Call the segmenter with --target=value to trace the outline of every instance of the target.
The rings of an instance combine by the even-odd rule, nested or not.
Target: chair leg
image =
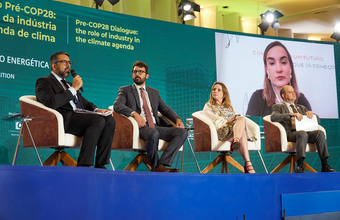
[[[111,159],[111,158],[109,160],[112,170],[116,171],[115,170],[114,166]]]
[[[221,173],[224,173],[224,168],[226,171],[226,173],[228,173],[228,169],[227,164],[224,158],[222,159],[224,160],[220,163],[222,163],[221,166]]]
[[[222,163],[221,172],[222,173],[223,173],[225,168],[227,174],[228,172],[229,174],[228,163],[238,169],[242,172],[244,173],[244,167],[243,167],[233,158],[229,155],[225,153],[224,153],[222,154],[221,154],[205,168],[201,173],[207,173],[214,168],[219,164]]]
[[[268,173],[268,171],[265,164],[261,154],[260,151],[261,150],[257,150],[263,165],[265,169],[266,173]]]
[[[142,161],[141,158],[141,154],[139,154],[125,167],[124,171],[135,171],[138,167]]]
[[[149,160],[146,154],[143,154],[142,156],[142,160],[146,167],[147,167],[151,172],[152,168],[150,164]]]
[[[292,173],[293,172],[293,168],[295,172],[295,167],[296,169],[295,165],[296,159],[296,155],[291,155],[291,156],[290,160],[291,158],[290,162],[290,173]]]
[[[222,153],[221,155],[220,155],[213,161],[203,170],[202,171],[201,173],[207,173],[219,164],[224,160],[223,157]]]
[[[242,172],[244,173],[245,171],[244,172],[244,167],[240,165],[237,161],[228,154],[226,154],[225,157],[226,162],[227,162],[233,166],[238,169]]]
[[[64,166],[68,166],[68,165],[72,166],[76,166],[77,164],[77,162],[69,155],[64,151],[57,150],[59,151],[55,151],[43,164],[45,166],[56,166],[60,161],[63,165]]]
[[[311,172],[316,173],[318,172],[305,162],[303,162],[304,167]]]
[[[68,154],[64,151],[62,151],[61,154],[61,161],[63,161],[66,165],[67,166],[69,165],[74,167],[77,166],[77,162]]]
[[[271,173],[275,173],[282,169],[284,167],[291,162],[291,157],[294,155],[290,155],[286,157],[272,172],[271,170]]]
[[[146,154],[142,153],[138,154],[130,163],[130,164],[125,167],[124,171],[135,171],[142,162],[146,165],[146,167],[150,170],[152,169],[150,165],[149,161]]]
[[[55,151],[43,164],[43,166],[56,166],[59,162],[61,158],[60,157],[60,151]]]

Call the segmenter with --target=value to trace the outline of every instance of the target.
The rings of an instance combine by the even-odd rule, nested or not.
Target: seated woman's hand
[[[227,124],[229,124],[233,122],[235,120],[236,120],[234,117],[230,119],[227,121]]]

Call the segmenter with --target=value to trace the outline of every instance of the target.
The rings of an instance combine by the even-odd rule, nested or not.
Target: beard
[[[144,84],[144,83],[146,80],[145,76],[144,78],[139,77],[135,77],[133,80],[135,84],[140,85]]]
[[[63,71],[59,69],[58,68],[56,74],[62,78],[66,78],[70,75],[69,72],[65,72],[70,69],[68,68],[67,68]]]

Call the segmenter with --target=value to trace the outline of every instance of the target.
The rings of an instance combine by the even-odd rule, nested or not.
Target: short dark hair
[[[60,51],[58,52],[57,52],[51,55],[50,60],[50,64],[52,64],[58,61],[58,56],[61,55],[65,55],[69,57],[69,53],[61,51]]]
[[[148,65],[145,63],[141,61],[137,61],[133,63],[132,72],[135,66],[142,67],[144,67],[147,75],[149,73],[148,69],[149,71]]]

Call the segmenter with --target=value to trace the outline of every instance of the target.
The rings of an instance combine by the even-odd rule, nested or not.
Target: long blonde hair
[[[217,105],[217,104],[212,95],[212,92],[215,85],[221,85],[223,94],[222,105],[223,106],[227,108],[232,108],[229,92],[226,86],[221,82],[215,82],[212,87],[211,90],[209,102],[210,103],[213,105]]]

